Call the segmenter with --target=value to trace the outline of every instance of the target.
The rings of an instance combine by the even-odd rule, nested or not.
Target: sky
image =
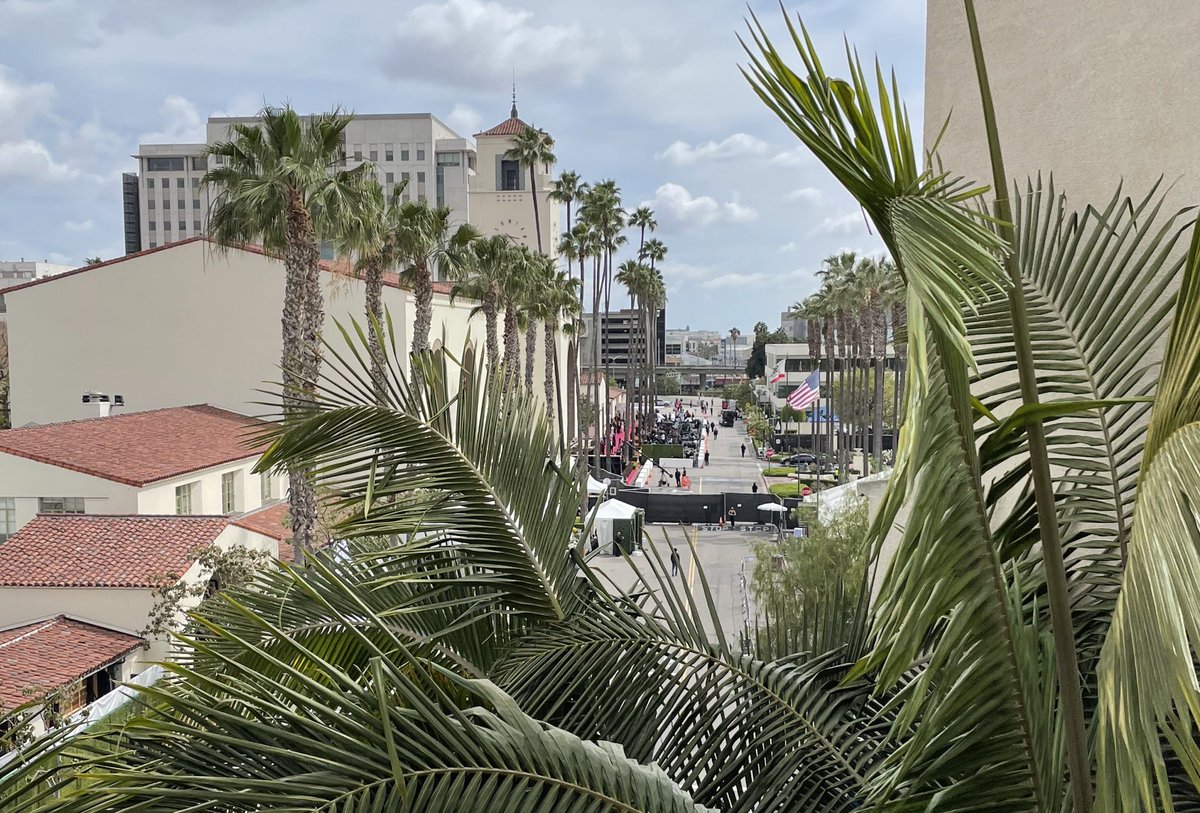
[[[652,206],[669,253],[662,267],[668,290],[667,327],[749,331],[759,319],[776,328],[780,312],[812,291],[822,258],[845,248],[872,254],[882,249],[854,202],[755,95],[737,68],[748,61],[737,38],[751,9],[783,52],[796,64],[778,3],[768,0],[455,0],[394,3],[302,0],[0,0],[0,258],[81,264],[86,256],[113,257],[123,253],[120,173],[134,170],[138,143],[203,141],[204,121],[210,115],[252,115],[265,104],[289,102],[304,113],[340,106],[362,113],[431,112],[466,136],[507,119],[514,72],[521,118],[554,136],[560,170],[575,170],[586,180],[616,179],[626,207]],[[804,18],[829,73],[844,75],[843,35],[867,59],[895,68],[914,127],[921,126],[925,3],[919,0],[784,0],[789,13]]]

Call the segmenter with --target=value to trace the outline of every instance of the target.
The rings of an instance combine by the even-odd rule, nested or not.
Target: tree
[[[503,287],[507,280],[508,266],[513,260],[513,246],[506,235],[494,235],[475,241],[451,288],[450,297],[452,302],[460,296],[465,296],[480,302],[471,313],[482,312],[485,320],[485,344],[488,375],[495,375],[501,370],[498,334],[498,313]]]
[[[643,253],[646,242],[645,236],[647,231],[654,232],[657,226],[653,210],[646,206],[640,206],[629,215],[628,226],[639,229],[639,240],[637,254],[638,259],[643,259]]]
[[[563,171],[553,183],[553,187],[549,195],[549,199],[564,203],[567,208],[567,227],[564,233],[564,237],[574,233],[575,224],[572,215],[572,203],[586,193],[588,186],[587,182],[582,182],[578,174],[573,171]]]
[[[98,255],[93,256],[85,257],[85,265],[92,265],[102,263],[102,258]]]
[[[504,347],[503,368],[504,389],[510,393],[519,389],[521,375],[520,352],[520,314],[534,264],[533,252],[524,246],[517,246],[509,255],[502,268],[503,274],[499,290],[499,303],[504,309]]]
[[[457,275],[469,260],[471,246],[480,235],[474,227],[466,223],[454,226],[452,222],[452,210],[447,207],[430,208],[425,202],[405,202],[400,204],[396,219],[397,227],[394,238],[398,256],[404,263],[399,277],[406,284],[411,286],[414,294],[414,323],[410,352],[419,353],[428,349],[432,318],[433,268],[440,267],[445,275],[452,278]]]
[[[180,631],[187,612],[209,600],[220,591],[238,590],[252,584],[258,573],[273,564],[272,556],[262,551],[237,545],[225,549],[211,545],[192,551],[191,556],[205,578],[190,580],[182,579],[179,573],[167,574],[152,594],[153,603],[148,613],[147,625],[138,633],[141,637],[163,639]]]
[[[554,141],[545,131],[529,126],[514,138],[512,147],[505,153],[505,159],[515,161],[522,167],[529,170],[530,185],[538,253],[543,252],[543,247],[537,195],[536,166],[543,165],[547,174],[557,159],[553,153]]]
[[[209,222],[209,231],[221,246],[257,243],[282,255],[285,273],[281,370],[285,387],[282,404],[286,416],[310,407],[321,363],[321,333],[324,321],[318,243],[322,239],[337,241],[362,214],[369,194],[364,180],[375,172],[369,162],[351,170],[336,169],[341,159],[343,132],[351,119],[337,111],[302,119],[290,106],[263,109],[259,124],[232,123],[232,140],[207,146],[205,154],[215,157],[218,164],[205,174],[202,184],[217,191]],[[316,501],[311,472],[300,469],[289,471],[289,498],[293,538],[301,556],[311,551],[316,515]]]

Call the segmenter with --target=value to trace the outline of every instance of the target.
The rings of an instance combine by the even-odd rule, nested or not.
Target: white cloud
[[[797,250],[797,244],[795,241],[791,241],[781,246],[778,250],[781,253],[791,252]]]
[[[382,56],[383,67],[389,75],[410,80],[425,77],[437,83],[452,83],[462,87],[494,89],[508,83],[514,67],[517,71],[518,91],[524,82],[552,86],[577,85],[601,56],[594,39],[578,25],[535,25],[533,13],[486,0],[448,0],[442,3],[429,3],[416,6],[399,23]]]
[[[83,221],[66,221],[62,224],[65,230],[75,232],[87,232],[92,230],[95,224],[93,220],[89,218]]]
[[[862,212],[851,212],[840,216],[826,218],[810,231],[810,236],[821,234],[835,234],[848,235],[867,230]]]
[[[768,144],[752,135],[738,132],[719,142],[711,141],[693,146],[683,141],[676,140],[667,149],[655,156],[678,165],[687,165],[705,161],[728,159],[762,154],[766,152]]]
[[[48,112],[55,94],[55,87],[48,83],[21,84],[7,67],[0,65],[0,141],[17,140],[23,137],[29,124],[38,117]]]
[[[198,111],[194,103],[177,94],[171,94],[165,98],[160,108],[161,128],[157,131],[143,134],[138,137],[138,144],[147,143],[171,144],[180,143],[201,143],[205,141],[205,120]]]
[[[795,167],[807,165],[811,163],[815,160],[806,147],[797,147],[777,154],[771,159],[772,163],[782,166]]]
[[[466,104],[457,103],[445,119],[447,124],[458,133],[466,137],[471,137],[481,129],[482,119],[481,114]]]
[[[49,150],[41,143],[29,138],[14,142],[0,143],[0,178],[14,180],[57,183],[71,180],[79,176],[79,172],[66,164],[55,161]]]
[[[812,203],[819,202],[823,197],[823,193],[819,189],[812,187],[799,188],[787,194],[786,199],[790,202],[797,202]]]
[[[784,272],[771,272],[759,271],[746,273],[738,272],[727,273],[712,277],[701,283],[701,287],[706,289],[779,287],[787,283],[791,283],[808,275],[806,271],[798,269]]]
[[[736,198],[723,204],[710,196],[694,196],[683,186],[669,181],[657,188],[654,199],[641,203],[654,209],[656,213],[685,226],[707,226],[722,220],[734,223],[744,223],[757,219],[759,213],[752,208],[741,204]]]

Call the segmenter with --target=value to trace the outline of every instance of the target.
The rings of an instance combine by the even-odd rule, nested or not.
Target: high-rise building
[[[468,180],[475,170],[475,147],[430,113],[409,114],[356,114],[344,131],[344,167],[351,168],[368,161],[376,165],[378,178],[387,195],[404,183],[403,199],[450,207],[455,224],[468,221]],[[206,143],[161,145],[149,144],[139,146],[136,195],[131,194],[129,181],[125,179],[124,192],[127,253],[168,244],[204,233],[217,190],[202,187],[201,181],[210,166],[218,166],[218,158],[204,156],[206,146],[228,140],[233,123],[255,124],[258,117],[211,117],[206,124]]]

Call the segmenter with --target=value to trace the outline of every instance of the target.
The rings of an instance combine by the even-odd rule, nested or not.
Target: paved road
[[[677,578],[691,590],[699,607],[704,607],[701,572],[709,584],[722,628],[728,637],[731,646],[735,647],[748,611],[752,624],[755,609],[748,588],[754,565],[752,543],[772,538],[771,533],[742,530],[702,531],[690,526],[653,525],[646,528],[654,548],[669,569],[670,546],[678,548],[682,567]],[[760,462],[755,459],[741,422],[732,427],[719,427],[715,439],[710,435],[709,465],[693,470],[690,461],[662,461],[669,473],[677,466],[688,469],[693,481],[692,493],[749,492],[754,481],[764,490]],[[646,556],[636,555],[628,562],[623,558],[600,555],[591,560],[594,567],[612,579],[613,583],[627,590],[637,587],[638,578],[630,564],[637,568],[647,568],[646,560],[653,552],[647,551]],[[651,489],[668,493],[682,493],[671,479],[671,487],[657,489],[657,477],[652,477]],[[698,414],[698,400],[692,400],[691,409]],[[741,456],[740,447],[743,442],[747,447],[746,457]],[[710,624],[705,624],[710,634],[714,632]],[[693,545],[696,551],[696,558],[690,552]]]

